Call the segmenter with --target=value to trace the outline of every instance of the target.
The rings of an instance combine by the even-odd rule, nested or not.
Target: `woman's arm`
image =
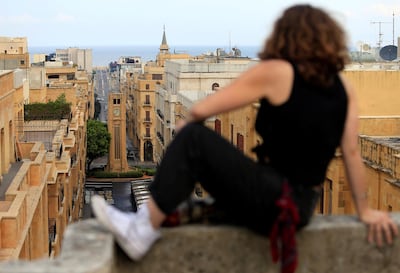
[[[383,246],[383,237],[385,237],[387,243],[392,243],[393,239],[393,236],[397,236],[398,232],[397,226],[389,216],[387,212],[380,211],[369,208],[367,197],[366,179],[364,167],[364,164],[358,149],[358,118],[357,104],[353,88],[342,78],[344,84],[348,94],[348,111],[341,146],[347,176],[359,218],[363,222],[368,225],[368,241],[372,243],[375,242],[379,246]]]
[[[244,72],[230,84],[218,91],[195,104],[191,109],[190,116],[186,121],[200,121],[212,116],[239,108],[254,102],[264,97],[273,102],[278,102],[286,99],[289,95],[292,83],[293,75],[292,67],[288,62],[280,60],[270,60],[268,61],[262,61],[252,67],[248,70]]]

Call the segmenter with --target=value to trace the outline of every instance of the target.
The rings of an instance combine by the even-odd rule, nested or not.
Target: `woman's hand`
[[[398,234],[398,228],[387,212],[385,212],[368,208],[360,216],[360,220],[367,225],[368,229],[368,243],[376,243],[377,246],[382,247],[385,243],[389,244],[393,244],[393,240]]]

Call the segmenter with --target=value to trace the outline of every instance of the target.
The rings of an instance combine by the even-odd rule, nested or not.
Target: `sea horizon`
[[[95,46],[77,46],[77,48],[86,49],[92,49],[93,66],[106,66],[110,63],[116,61],[123,56],[137,56],[141,57],[143,62],[154,60],[159,52],[159,45],[99,45]],[[185,53],[196,56],[206,53],[215,52],[219,47],[229,53],[230,48],[229,46],[207,45],[178,45],[174,46],[170,46],[170,53]],[[28,51],[32,59],[34,54],[46,54],[55,53],[56,49],[65,49],[73,46],[28,46]],[[256,58],[258,53],[261,49],[261,47],[248,45],[249,46],[231,46],[240,49],[242,57]]]

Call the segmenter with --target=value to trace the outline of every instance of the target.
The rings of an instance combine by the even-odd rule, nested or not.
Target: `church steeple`
[[[169,53],[169,47],[167,43],[166,35],[165,30],[165,24],[164,27],[163,33],[162,42],[159,49],[160,49],[160,53]]]

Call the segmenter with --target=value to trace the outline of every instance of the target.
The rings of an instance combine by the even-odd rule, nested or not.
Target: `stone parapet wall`
[[[95,273],[129,272],[136,273],[165,272],[196,272],[265,273],[279,272],[279,266],[271,262],[268,239],[257,235],[244,229],[226,226],[184,226],[177,228],[164,229],[162,238],[142,261],[137,263],[130,261],[114,243],[112,235],[98,225],[97,221],[92,219],[79,222],[68,226],[65,236],[61,255],[53,260],[42,260],[33,262],[17,261],[0,263],[0,273],[17,273],[31,272],[64,273],[69,272]],[[300,263],[297,273],[309,273],[313,272],[324,273],[360,272],[367,273],[396,273],[400,271],[400,260],[398,254],[400,250],[399,239],[391,246],[379,248],[366,242],[366,228],[352,216],[316,216],[308,227],[297,235]],[[392,214],[396,223],[400,225],[400,214]]]

